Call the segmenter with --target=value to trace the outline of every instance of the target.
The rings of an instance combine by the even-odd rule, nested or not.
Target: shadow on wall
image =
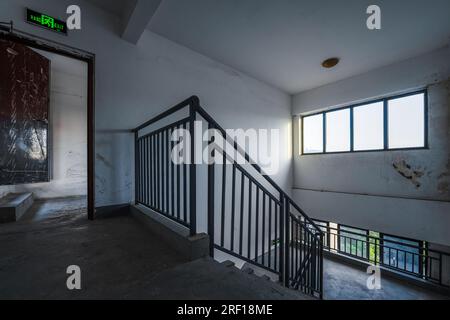
[[[117,204],[130,203],[132,198],[132,163],[134,160],[134,135],[126,130],[97,130],[96,135],[95,175],[95,192],[96,206],[103,206]]]

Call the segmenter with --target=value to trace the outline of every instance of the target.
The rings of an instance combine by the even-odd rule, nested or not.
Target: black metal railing
[[[136,203],[146,206],[190,229],[191,235],[196,233],[196,214],[198,210],[196,200],[196,186],[206,182],[197,180],[195,158],[195,131],[194,124],[196,120],[203,121],[222,138],[225,143],[231,146],[232,155],[224,145],[220,147],[212,136],[208,144],[210,154],[223,159],[222,163],[208,163],[207,192],[208,232],[210,239],[210,253],[213,258],[215,250],[219,251],[260,267],[279,276],[280,282],[289,287],[322,299],[323,287],[323,261],[322,250],[323,234],[321,230],[267,174],[250,157],[238,144],[201,106],[198,97],[192,97],[179,104],[133,130],[135,134]],[[191,145],[184,148],[190,150],[190,164],[174,164],[170,157],[173,146],[172,137],[173,130],[182,128],[189,130]],[[189,114],[176,121],[167,119],[186,108]],[[165,121],[171,123],[160,128],[148,128]]]
[[[136,203],[143,205],[164,216],[190,229],[190,234],[194,235],[196,231],[196,166],[183,163],[175,164],[171,156],[175,143],[172,139],[173,133],[178,129],[186,129],[194,136],[195,109],[192,100],[188,99],[133,130],[135,137],[135,195]],[[161,125],[169,116],[185,108],[189,108],[189,114],[169,124]],[[193,143],[189,147],[186,142],[186,148],[194,148]],[[190,155],[194,155],[194,150],[190,149]]]
[[[317,227],[314,223],[295,203],[288,199],[286,207],[289,216],[289,220],[287,226],[287,238],[289,241],[289,246],[288,251],[290,266],[288,274],[289,276],[289,286],[300,290],[304,293],[321,297],[323,292],[323,277],[318,275],[323,274],[323,233],[319,231]]]
[[[400,273],[419,278],[446,287],[450,287],[450,276],[449,274],[450,254],[437,250],[429,248],[429,244],[424,241],[403,238],[398,236],[388,235],[379,232],[318,220],[314,220],[315,224],[321,229],[324,234],[324,250],[346,256],[386,268]]]

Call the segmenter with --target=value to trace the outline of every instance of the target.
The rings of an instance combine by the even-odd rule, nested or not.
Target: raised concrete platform
[[[133,205],[130,209],[132,216],[136,219],[144,226],[148,228],[151,233],[161,238],[174,250],[179,254],[190,261],[204,257],[209,256],[209,239],[208,235],[203,233],[192,236],[189,236],[189,230],[186,228],[159,214],[152,211],[152,210],[140,205]]]
[[[0,199],[0,223],[6,223],[15,222],[19,220],[33,204],[33,197],[32,193],[25,193],[17,194],[11,193]]]

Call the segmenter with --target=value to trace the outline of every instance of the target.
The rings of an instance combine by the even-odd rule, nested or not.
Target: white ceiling
[[[339,0],[200,0],[163,0],[147,28],[156,33],[292,94],[340,80],[383,66],[428,52],[447,45],[450,39],[450,0]],[[382,30],[372,32],[366,28],[367,6],[377,3],[382,9]],[[89,0],[97,3],[101,3],[117,13],[123,12],[123,4],[134,0]],[[333,70],[325,70],[320,65],[323,60],[334,56],[341,57],[341,63]]]

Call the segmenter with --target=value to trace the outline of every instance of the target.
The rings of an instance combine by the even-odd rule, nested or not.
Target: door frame
[[[3,31],[0,32],[0,39],[18,43],[30,47],[54,53],[78,60],[82,61],[87,63],[88,70],[87,125],[87,174],[88,178],[87,187],[87,198],[88,220],[95,220],[95,132],[95,54],[65,45],[56,42],[14,29],[14,31],[7,32]]]

